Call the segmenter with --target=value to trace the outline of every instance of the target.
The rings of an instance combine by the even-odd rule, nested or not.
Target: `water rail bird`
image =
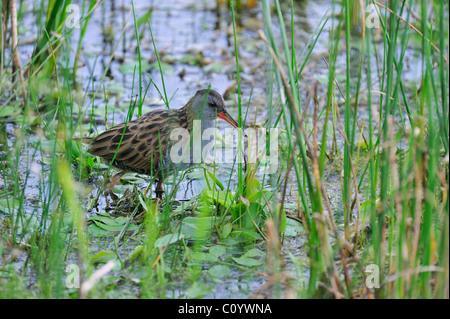
[[[158,198],[164,193],[163,183],[166,178],[177,169],[185,169],[192,164],[192,153],[188,159],[188,163],[182,167],[173,161],[170,150],[179,140],[175,139],[171,135],[175,129],[181,129],[191,135],[194,129],[195,119],[201,124],[201,130],[214,126],[214,121],[218,118],[223,119],[238,130],[238,124],[226,110],[224,99],[217,91],[210,89],[201,89],[184,106],[178,109],[161,109],[152,111],[134,120],[122,123],[110,128],[93,138],[88,140],[90,144],[89,153],[103,158],[108,164],[111,163],[122,171],[111,179],[110,191],[125,172],[134,172],[154,177],[157,184],[155,192]]]

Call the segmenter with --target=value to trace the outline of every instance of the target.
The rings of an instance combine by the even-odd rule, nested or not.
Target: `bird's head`
[[[217,117],[222,119],[231,124],[234,128],[238,129],[238,124],[232,117],[228,112],[225,107],[225,103],[223,98],[217,91],[210,89],[211,90],[204,89],[196,92],[195,96],[191,100],[192,110],[200,120],[212,121],[216,119]]]

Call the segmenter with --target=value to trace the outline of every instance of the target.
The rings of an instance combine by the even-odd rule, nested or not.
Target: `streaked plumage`
[[[135,172],[148,175],[155,176],[158,181],[156,192],[159,197],[163,191],[163,181],[175,168],[171,162],[168,153],[169,147],[178,141],[169,140],[170,134],[174,128],[183,128],[191,132],[193,128],[193,120],[201,119],[202,123],[202,130],[207,128],[203,126],[205,122],[209,126],[218,116],[237,128],[237,122],[226,112],[223,98],[219,93],[213,90],[200,90],[193,96],[185,106],[179,109],[160,109],[145,114],[141,117],[127,123],[122,123],[111,128],[93,138],[89,152],[93,155],[101,157],[109,163],[113,160],[113,165],[125,172]]]

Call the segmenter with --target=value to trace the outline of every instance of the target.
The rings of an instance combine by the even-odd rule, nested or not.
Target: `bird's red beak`
[[[230,124],[235,128],[238,129],[238,124],[231,116],[228,112],[224,110],[223,112],[219,112],[218,115],[220,118],[224,120]]]
[[[223,112],[219,112],[218,115],[218,117],[224,120],[233,126],[234,128],[239,129],[238,124],[225,109]],[[247,137],[247,136],[243,131],[242,133],[245,138]]]

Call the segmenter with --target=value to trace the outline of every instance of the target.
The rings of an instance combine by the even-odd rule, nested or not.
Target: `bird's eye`
[[[215,102],[211,102],[209,103],[210,107],[217,107],[216,103]]]

